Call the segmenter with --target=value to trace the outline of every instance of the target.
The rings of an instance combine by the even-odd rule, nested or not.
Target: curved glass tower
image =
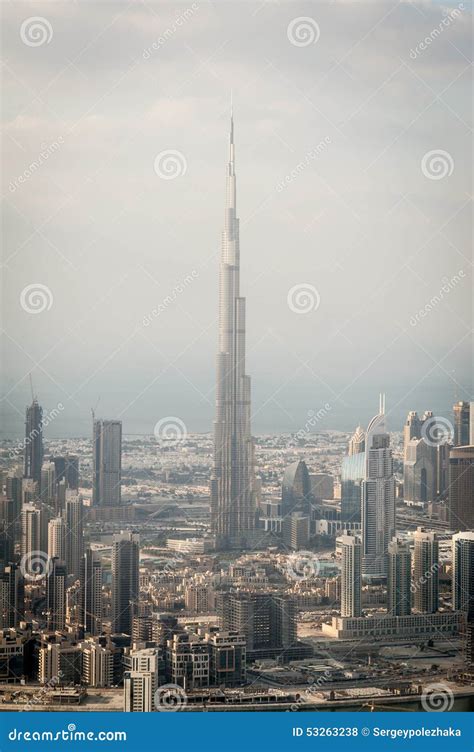
[[[250,378],[245,373],[245,299],[240,296],[240,267],[239,222],[236,213],[236,184],[233,116],[231,114],[229,157],[226,179],[226,202],[219,277],[219,337],[217,363],[216,416],[214,426],[214,471],[211,480],[211,499],[212,529],[215,536],[217,548],[245,548],[251,545],[255,526],[254,452],[250,422]]]

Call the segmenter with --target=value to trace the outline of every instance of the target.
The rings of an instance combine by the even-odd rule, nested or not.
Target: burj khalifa
[[[211,503],[212,529],[218,549],[237,549],[251,547],[255,534],[255,505],[254,447],[251,432],[250,408],[251,404],[250,378],[245,372],[245,298],[240,296],[240,263],[239,220],[236,214],[236,187],[234,129],[233,117],[231,113],[229,156],[226,178],[226,201],[219,276],[219,336],[217,362],[216,415],[214,425],[214,470],[211,480]]]

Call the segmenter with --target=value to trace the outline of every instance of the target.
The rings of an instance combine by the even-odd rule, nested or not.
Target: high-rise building
[[[62,562],[66,562],[66,525],[62,516],[51,520],[48,525],[48,556],[51,558],[57,558]]]
[[[410,411],[407,417],[404,427],[403,431],[404,447],[405,455],[408,443],[414,439],[421,439],[421,432],[422,422],[419,418],[417,411]]]
[[[123,657],[123,663],[125,672],[138,673],[151,676],[151,692],[153,697],[160,682],[164,677],[164,661],[161,647],[143,647],[137,645],[130,648],[126,648]]]
[[[282,521],[282,535],[284,543],[291,549],[297,551],[305,548],[309,542],[310,532],[310,518],[302,512],[294,512],[285,516]]]
[[[240,265],[239,220],[236,214],[236,184],[233,118],[231,118],[229,163],[227,168],[225,217],[220,265],[219,296],[219,338],[217,364],[216,413],[214,428],[214,468],[211,480],[211,498],[212,528],[218,548],[244,548],[251,545],[255,532],[256,499],[254,469],[254,448],[250,425],[251,402],[250,379],[245,370],[245,299],[240,294]]]
[[[63,480],[65,480],[67,488],[74,490],[77,490],[79,486],[79,464],[78,457],[71,455],[67,455],[63,456],[56,456],[51,459],[55,466],[56,476],[56,482],[58,483]]]
[[[322,500],[324,499],[329,500],[334,499],[334,476],[328,473],[309,473],[311,488],[311,495],[317,500]]]
[[[403,483],[404,499],[407,502],[427,504],[430,501],[434,501],[437,497],[437,478],[436,457],[437,459],[436,447],[425,442],[423,438],[414,438],[407,442],[405,446],[404,465],[404,479]]]
[[[101,644],[98,640],[88,639],[82,645],[83,666],[82,667],[82,680],[87,686],[99,688],[113,686],[114,658],[114,651],[110,644]]]
[[[474,446],[474,403],[472,400],[470,403],[470,420],[469,441],[469,445]]]
[[[100,635],[102,631],[102,616],[103,612],[102,589],[102,566],[100,560],[96,555],[91,548],[87,548],[82,558],[80,575],[81,587],[81,614],[80,619],[81,625],[85,633],[94,636]]]
[[[173,635],[172,639],[168,640],[166,651],[166,669],[168,682],[188,690],[209,686],[210,673],[209,666],[209,647],[196,634],[183,633]]]
[[[388,549],[388,567],[387,590],[387,609],[388,613],[394,616],[405,616],[411,614],[411,554],[409,544],[395,538],[390,543]]]
[[[43,430],[42,426],[43,416],[43,411],[36,398],[34,398],[32,404],[26,408],[25,432],[24,451],[24,477],[33,479],[40,485],[41,477],[41,470],[43,459]]]
[[[474,529],[474,446],[454,447],[450,452],[449,463],[449,525],[451,530],[464,531]]]
[[[285,517],[297,511],[309,514],[311,494],[311,482],[307,466],[305,462],[301,460],[293,463],[285,469],[282,482],[281,515]]]
[[[210,684],[214,686],[238,686],[245,682],[246,678],[246,639],[245,635],[234,632],[215,631],[205,636],[208,643],[210,655]]]
[[[44,509],[40,509],[32,504],[24,504],[21,513],[21,556],[40,551],[47,552],[47,527],[48,521]],[[46,527],[46,536],[43,534]]]
[[[349,456],[343,457],[341,467],[341,521],[348,523],[361,522],[362,494],[362,486],[366,472],[366,460],[365,451],[355,452]]]
[[[42,465],[41,471],[40,494],[41,501],[53,508],[55,507],[56,491],[56,470],[54,462],[47,462]]]
[[[363,453],[365,450],[365,433],[362,427],[359,425],[356,429],[349,442],[348,447],[348,456],[353,456],[357,454]]]
[[[127,671],[124,674],[124,712],[151,712],[156,709],[154,702],[153,676],[151,672]]]
[[[294,599],[286,595],[277,595],[271,592],[249,590],[223,594],[219,604],[218,610],[223,621],[224,630],[232,631],[245,635],[247,639],[247,652],[260,651],[267,652],[269,656],[271,651],[280,651],[295,646],[297,641],[296,628],[296,605]]]
[[[80,574],[80,570],[83,554],[83,516],[84,510],[82,497],[71,492],[66,492],[65,509],[66,531],[67,540],[66,559],[68,574],[73,577],[78,578]]]
[[[453,406],[454,426],[454,446],[468,446],[470,441],[470,403],[466,401],[459,401]]]
[[[121,502],[121,460],[122,438],[122,422],[115,420],[104,420],[96,419],[93,424],[93,505],[106,506],[118,506]]]
[[[393,460],[389,436],[386,425],[384,397],[381,396],[379,414],[372,419],[366,432],[365,475],[362,485],[362,535],[363,549],[362,570],[364,577],[382,577],[387,574],[388,558],[388,545],[395,534],[395,480],[393,472]]]
[[[17,628],[20,621],[24,619],[24,579],[19,565],[12,563],[4,568],[4,570],[0,575],[0,629]]]
[[[132,635],[132,621],[139,594],[139,535],[128,532],[124,532],[114,535],[112,546],[112,633],[124,633],[128,635]]]
[[[439,545],[436,533],[427,531],[419,527],[414,534],[414,555],[413,578],[411,589],[414,595],[413,600],[414,610],[420,613],[434,613],[438,610],[439,592]]]
[[[337,538],[336,544],[341,553],[341,617],[357,617],[361,616],[361,561],[362,547],[360,538],[356,536],[346,533]]]
[[[66,619],[66,594],[67,572],[65,564],[58,559],[55,558],[50,561],[49,571],[46,578],[46,599],[47,621],[47,629],[50,631],[61,631],[65,629]]]
[[[474,620],[474,531],[466,531],[454,535],[452,539],[452,555],[453,573],[452,577],[453,609],[466,612],[467,616],[470,621]]]

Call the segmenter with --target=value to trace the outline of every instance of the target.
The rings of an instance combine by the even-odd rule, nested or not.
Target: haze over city
[[[239,178],[238,211],[241,219],[242,293],[247,298],[247,369],[252,374],[254,434],[299,431],[311,412],[329,404],[317,427],[349,430],[373,416],[380,390],[386,392],[389,427],[398,431],[412,406],[448,416],[454,400],[470,399],[470,212],[469,49],[470,9],[460,11],[425,51],[417,45],[457,4],[419,3],[261,3],[132,4],[4,3],[4,230],[2,436],[17,438],[23,434],[24,407],[30,400],[29,372],[46,411],[65,406],[45,432],[51,437],[91,435],[90,409],[123,420],[124,433],[150,434],[163,416],[179,416],[190,432],[210,432],[213,421],[217,316],[217,277],[230,97],[233,92]],[[47,45],[27,46],[18,32],[25,17],[43,14],[55,31]],[[289,22],[296,17],[315,17],[319,35],[315,44],[292,44],[288,37]],[[48,288],[47,308],[33,316],[20,304],[23,289],[40,284]],[[441,150],[450,156],[445,178],[433,179],[422,170],[424,155]],[[155,168],[157,154],[178,151],[179,176],[164,179]],[[287,295],[297,285],[308,291],[310,310],[304,314],[291,308]],[[49,153],[36,170],[29,169],[43,151]]]

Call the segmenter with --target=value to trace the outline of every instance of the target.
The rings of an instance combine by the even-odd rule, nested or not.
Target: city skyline
[[[26,1],[6,7],[7,50],[3,73],[8,105],[4,117],[8,156],[4,195],[4,314],[0,409],[0,708],[4,711],[206,712],[210,711],[469,712],[474,708],[474,413],[471,364],[471,191],[468,56],[470,8],[420,0],[229,3],[75,3]]]

